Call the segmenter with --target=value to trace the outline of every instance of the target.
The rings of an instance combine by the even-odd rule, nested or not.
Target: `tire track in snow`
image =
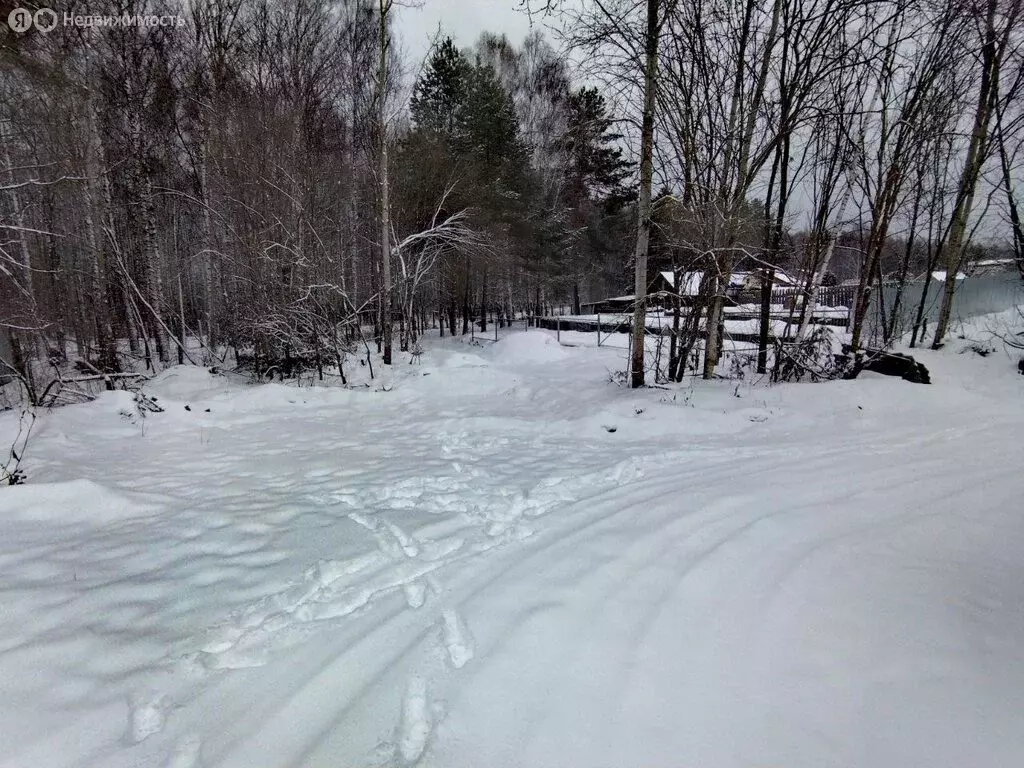
[[[654,520],[646,518],[653,510],[644,510],[642,530],[635,535],[630,547],[637,552],[601,562],[596,570],[581,573],[582,578],[559,571],[560,577],[582,594],[604,595],[603,599],[580,605],[573,626],[558,631],[559,644],[545,649],[558,648],[553,657],[542,661],[555,676],[580,664],[588,646],[582,641],[592,636],[595,627],[602,627],[602,632],[620,631],[626,639],[620,644],[637,652],[645,634],[667,607],[669,595],[677,588],[674,580],[655,579],[660,594],[639,604],[646,607],[637,620],[609,627],[607,621],[608,605],[621,605],[618,596],[636,588],[636,574],[660,568],[662,560],[673,555],[684,560],[684,568],[675,568],[677,580],[681,580],[705,558],[711,557],[737,534],[757,523],[748,519],[750,512],[731,512],[746,503],[750,497],[730,498],[727,504],[712,503],[680,517],[671,509],[660,511]],[[594,561],[582,556],[587,533],[602,537],[601,524],[612,521],[616,516],[611,515],[576,533],[569,544],[562,538],[555,544],[564,546],[587,565]],[[511,625],[506,624],[500,632],[499,646],[488,647],[484,661],[497,652],[501,645],[512,641],[533,615],[531,611],[516,617]],[[708,531],[716,533],[710,546],[704,545],[696,552],[697,562],[686,558],[687,543],[702,538]],[[612,718],[620,700],[620,689],[602,702],[590,702],[587,706],[605,709],[605,717]],[[629,685],[628,670],[635,660],[625,655],[618,666],[619,688]],[[543,698],[532,702],[537,712],[544,711],[546,702],[556,695],[557,685],[542,685]],[[516,742],[527,738],[532,726],[528,719],[522,722]],[[553,563],[562,563],[568,559],[549,551]],[[724,522],[728,530],[723,533],[719,530]],[[651,543],[656,544],[654,553],[650,551]],[[531,568],[532,575],[536,577],[540,574]],[[516,583],[518,579],[510,579],[507,583]],[[503,585],[495,584],[499,592]]]
[[[913,515],[900,514],[880,521],[876,518],[871,524],[853,526],[835,536],[819,538],[813,528],[798,528],[796,540],[780,539],[774,528],[762,530],[766,522],[780,515],[792,516],[796,509],[774,506],[768,513],[743,512],[712,518],[696,528],[670,537],[670,542],[659,549],[657,559],[677,548],[679,555],[686,552],[688,543],[697,543],[708,531],[715,534],[711,542],[704,543],[688,556],[683,557],[683,564],[660,596],[650,601],[648,615],[640,621],[635,639],[625,645],[634,649],[634,655],[642,655],[648,634],[673,602],[672,595],[685,586],[691,597],[695,588],[694,575],[703,571],[730,575],[731,584],[714,575],[700,579],[712,591],[701,604],[714,610],[700,622],[700,626],[717,629],[714,635],[703,639],[705,643],[723,642],[730,643],[758,635],[749,626],[758,623],[782,585],[772,574],[781,565],[784,569],[797,568],[806,555],[808,536],[813,540],[809,548],[815,550],[832,547],[854,537],[886,530],[895,522],[901,527],[932,516],[929,512]],[[835,498],[836,488],[830,487],[824,494],[817,490],[799,505],[808,509],[828,509],[828,499]],[[664,514],[649,524],[651,528],[667,536],[671,533],[671,514]],[[730,585],[730,594],[741,599],[746,608],[737,605],[729,595],[718,593],[714,584]],[[747,551],[756,556],[738,571],[734,566]],[[743,486],[757,486],[766,477],[745,478]],[[769,545],[767,556],[757,551],[776,539],[780,545],[774,549]],[[550,669],[557,670],[563,665],[556,659],[545,659]],[[571,636],[559,635],[565,646],[575,645]],[[824,532],[835,526],[826,517],[822,517]],[[575,551],[583,539],[575,534],[574,546],[569,551]],[[526,736],[510,737],[514,743],[521,743]],[[620,675],[627,688],[630,682],[628,675]],[[623,660],[624,668],[633,665],[633,660]],[[724,532],[719,525],[733,521]],[[947,495],[941,490],[935,494],[937,499]],[[920,503],[925,506],[929,503],[925,497]],[[533,702],[543,711],[543,704]],[[500,634],[509,634],[508,627]],[[528,583],[537,584],[535,577]]]
[[[356,707],[431,639],[435,629],[433,623],[423,619],[422,614],[402,606],[393,608],[381,617],[383,621],[364,630],[338,647],[305,661],[306,673],[297,678],[290,669],[279,680],[282,697],[270,704],[269,710],[258,716],[258,722],[242,726],[210,760],[220,768],[250,768],[257,765],[302,765],[308,763],[332,733]]]
[[[379,597],[399,589],[403,593],[406,612],[424,606],[428,592],[442,594],[435,571],[471,561],[494,548],[518,541],[505,529],[497,537],[487,528],[495,522],[510,523],[510,529],[524,516],[539,517],[561,506],[572,519],[575,507],[587,507],[584,519],[571,521],[567,527],[564,520],[555,520],[556,538],[548,545],[526,544],[526,557],[539,556],[549,546],[565,542],[566,536],[599,524],[588,502],[598,499],[605,505],[614,505],[616,499],[628,493],[635,502],[635,488],[626,491],[619,481],[632,486],[644,476],[636,460],[627,460],[606,471],[587,473],[560,483],[553,478],[537,483],[530,495],[511,494],[488,521],[477,523],[483,538],[465,548],[462,539],[418,541],[399,526],[371,515],[351,513],[348,518],[374,535],[378,549],[350,562],[322,562],[308,572],[305,586],[300,585],[271,600],[278,611],[254,610],[248,620],[250,625],[239,637],[229,637],[223,647],[210,646],[206,650],[220,659],[206,665],[212,668],[228,668],[266,662],[275,634],[295,631],[295,625],[348,616]],[[380,677],[388,675],[399,659],[439,632],[441,647],[454,671],[462,670],[475,653],[472,636],[457,608],[451,607],[424,614],[413,623],[420,628],[404,653],[377,667]],[[504,571],[481,583],[460,586],[441,605],[456,606],[483,592],[503,576]],[[254,637],[264,632],[266,652],[256,660],[231,655],[247,643],[240,637]],[[321,678],[318,674],[297,687],[293,696],[296,702],[317,698]],[[399,626],[401,613],[391,610],[380,618],[382,630]],[[331,708],[339,717],[360,701],[362,692]],[[327,665],[332,669],[350,655],[349,649],[343,649]],[[662,494],[657,485],[642,496],[653,500]],[[274,712],[269,721],[284,722],[281,712]],[[509,569],[523,565],[510,557]],[[606,517],[613,518],[618,512],[612,508]],[[579,491],[585,489],[590,492],[580,498]],[[398,639],[388,631],[392,643]],[[316,750],[315,739],[308,749]]]
[[[456,608],[448,608],[441,612],[440,622],[442,647],[454,670],[461,670],[472,658],[475,652],[472,637],[464,620]],[[493,544],[482,547],[471,547],[465,551],[460,551],[443,559],[445,565],[452,565],[462,561],[474,559],[482,553],[492,550]],[[459,589],[450,601],[452,605],[456,605],[483,591],[490,582]],[[437,631],[438,622],[436,620],[424,626],[419,636],[421,638],[428,637]],[[541,514],[546,513],[557,504],[562,502],[560,498],[534,507]],[[401,614],[394,614],[379,626],[381,630],[394,624]],[[361,524],[368,529],[376,527],[370,519],[364,517]],[[381,674],[385,674],[392,665],[388,664],[382,669]],[[600,473],[593,473],[607,482],[607,476]],[[587,485],[587,480],[579,480],[580,485]],[[635,466],[635,462],[626,462],[627,466]],[[346,706],[355,706],[355,699]],[[440,591],[435,584],[434,592]],[[425,547],[429,546],[430,542],[424,542]],[[300,695],[306,697],[309,691]],[[432,572],[427,578],[433,578]],[[402,758],[408,761],[407,755]]]
[[[209,641],[202,650],[201,665],[209,669],[228,669],[260,666],[266,662],[278,636],[301,635],[301,625],[348,616],[369,605],[375,598],[401,588],[409,608],[422,607],[429,589],[439,596],[442,591],[434,576],[435,569],[475,558],[492,549],[516,541],[506,530],[495,537],[493,530],[483,530],[486,538],[462,551],[463,540],[418,541],[394,524],[386,524],[375,516],[354,514],[349,519],[376,535],[379,550],[348,562],[322,561],[307,572],[305,582],[259,602],[243,613],[237,625],[221,630],[222,639]],[[490,518],[492,522],[509,522],[512,529],[521,516],[543,516],[556,507],[583,503],[574,499],[582,488],[590,491],[589,498],[599,498],[607,491],[594,488],[643,477],[635,460],[627,460],[603,472],[586,473],[561,482],[554,478],[537,483],[532,494],[511,494]],[[454,613],[441,612],[442,645],[453,667],[460,669],[472,657],[472,640],[463,620]],[[420,556],[432,559],[432,564],[404,571]],[[375,582],[376,588],[368,588],[366,582]],[[468,597],[480,590],[469,590]]]

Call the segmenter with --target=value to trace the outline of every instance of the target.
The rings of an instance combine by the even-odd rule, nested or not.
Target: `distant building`
[[[763,269],[750,271],[733,273],[729,287],[744,291],[760,291],[765,273]],[[799,281],[781,269],[774,269],[773,289],[784,288],[793,288],[797,286]]]
[[[763,269],[762,270],[736,271],[731,273],[727,292],[737,292],[755,290],[760,290],[764,273]],[[698,295],[701,283],[704,278],[704,272],[700,270],[683,273],[682,285],[679,294],[685,297]],[[663,290],[674,293],[674,274],[670,271],[664,271],[659,273],[652,282],[650,292],[655,292]],[[777,288],[794,287],[797,281],[781,269],[777,269],[774,274],[773,287]]]
[[[9,340],[6,332],[0,332],[0,385],[8,383],[12,377],[11,372],[5,361],[9,362],[12,358],[12,352]]]
[[[965,270],[969,276],[982,276],[1003,274],[1017,270],[1017,260],[1014,258],[995,258],[975,261],[965,265]]]
[[[611,314],[628,312],[632,310],[635,302],[635,296],[631,294],[623,296],[607,298],[591,302],[585,302],[581,303],[581,313],[585,315],[607,313]]]
[[[671,307],[677,295],[684,306],[689,305],[698,294],[706,272],[701,270],[682,272],[679,289],[675,284],[675,274],[671,271],[657,271],[648,283],[647,298],[649,307]],[[619,313],[632,311],[635,301],[635,296],[630,294],[581,304],[582,314]],[[736,298],[745,292],[759,291],[763,272],[758,271],[740,271],[732,273],[726,292],[727,297]],[[796,281],[782,270],[776,270],[773,285],[775,289],[796,287]]]

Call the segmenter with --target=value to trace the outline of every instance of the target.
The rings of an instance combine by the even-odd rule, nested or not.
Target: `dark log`
[[[914,383],[930,384],[930,376],[926,367],[911,356],[898,353],[893,353],[875,349],[865,348],[856,357],[852,368],[843,377],[847,379],[854,379],[864,370],[891,376],[897,376],[909,382]],[[848,348],[844,346],[844,351],[849,352]]]

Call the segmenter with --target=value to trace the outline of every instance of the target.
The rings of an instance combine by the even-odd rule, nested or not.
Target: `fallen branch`
[[[24,473],[20,468],[21,461],[24,457],[36,416],[34,408],[24,408],[20,414],[18,430],[13,441],[7,458],[3,465],[0,465],[0,487],[21,484],[24,480]]]

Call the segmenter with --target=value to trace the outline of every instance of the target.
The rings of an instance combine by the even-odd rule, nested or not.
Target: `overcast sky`
[[[424,0],[420,8],[394,6],[396,25],[402,39],[402,44],[409,56],[409,65],[416,69],[428,50],[430,38],[436,33],[439,25],[443,34],[451,36],[459,48],[468,47],[474,44],[481,32],[486,31],[506,34],[514,44],[519,44],[531,28],[526,14],[520,11],[518,0]]]

